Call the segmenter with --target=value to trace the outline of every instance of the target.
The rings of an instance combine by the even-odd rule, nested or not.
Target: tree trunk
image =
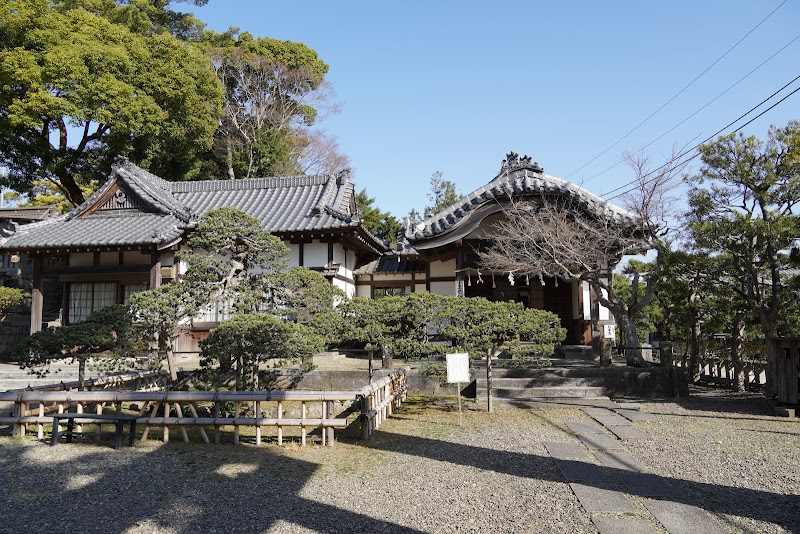
[[[775,386],[776,382],[776,364],[773,352],[766,349],[766,376],[765,393],[768,398],[772,398],[776,392]],[[761,320],[762,329],[767,343],[771,340],[777,338],[777,326],[774,320],[770,317],[763,317],[762,315]]]
[[[741,393],[745,392],[745,378],[744,367],[742,359],[743,351],[743,344],[742,342],[745,331],[745,325],[744,318],[742,313],[736,313],[731,332],[732,336],[731,349],[731,359],[734,365],[734,377],[732,381],[732,387],[733,391]]]
[[[393,361],[392,357],[391,348],[384,346],[382,349],[382,369],[391,369]]]
[[[166,348],[166,356],[170,379],[173,384],[177,382],[177,371],[171,344]]]
[[[227,170],[228,178],[232,180],[236,178],[234,169],[233,164],[233,153],[230,138],[226,142],[226,158]]]
[[[85,391],[85,379],[86,361],[86,357],[82,358],[79,358],[78,383],[78,391]]]
[[[691,319],[690,351],[689,368],[689,381],[693,384],[698,382],[700,378],[700,353],[701,325],[698,310],[694,307],[690,307]]]
[[[624,350],[627,366],[644,367],[646,363],[642,356],[636,324],[629,316],[626,312],[621,312],[617,318],[620,328]]]

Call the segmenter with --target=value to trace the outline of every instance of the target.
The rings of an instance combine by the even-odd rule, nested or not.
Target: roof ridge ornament
[[[342,170],[336,174],[336,183],[339,187],[344,184],[350,179],[351,170],[349,167]]]
[[[527,155],[521,156],[517,153],[513,151],[510,151],[502,162],[501,167],[501,172],[509,172],[521,169],[528,169],[537,173],[543,173],[544,171],[542,167],[536,162],[532,162],[532,157]]]

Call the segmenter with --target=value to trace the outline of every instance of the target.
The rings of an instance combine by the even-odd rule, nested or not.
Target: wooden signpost
[[[465,353],[446,354],[447,368],[447,383],[456,383],[456,391],[458,400],[459,416],[459,426],[463,425],[461,401],[460,390],[461,392],[461,383],[469,383],[469,355]]]

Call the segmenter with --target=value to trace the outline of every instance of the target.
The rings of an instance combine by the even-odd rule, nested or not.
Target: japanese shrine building
[[[176,279],[180,269],[173,256],[199,217],[212,208],[227,206],[239,208],[261,221],[262,227],[282,239],[290,249],[289,266],[305,266],[319,271],[349,296],[375,297],[424,291],[442,295],[481,296],[493,300],[514,300],[558,314],[568,331],[567,343],[589,343],[589,313],[592,296],[587,284],[578,281],[530,280],[479,268],[476,251],[491,241],[492,226],[508,203],[544,193],[569,196],[611,215],[630,215],[576,185],[547,175],[529,158],[516,157],[505,160],[499,174],[491,182],[460,199],[457,203],[424,221],[409,223],[399,245],[394,250],[363,227],[354,202],[354,186],[347,172],[327,175],[179,182],[168,182],[121,158],[117,161],[106,183],[80,206],[65,214],[6,231],[0,250],[29,259],[33,268],[31,332],[39,331],[44,324],[67,324],[84,319],[89,313],[115,303],[126,303],[130,295]],[[193,329],[206,331],[226,318],[213,309],[194,321]],[[601,309],[600,322],[612,322],[606,309]],[[196,351],[196,340],[176,350]],[[61,287],[61,291],[44,291],[45,287]]]

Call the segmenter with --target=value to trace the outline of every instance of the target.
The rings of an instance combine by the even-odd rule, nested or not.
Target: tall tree
[[[218,76],[225,88],[224,117],[215,137],[214,153],[223,164],[224,171],[228,178],[240,178],[284,174],[295,174],[308,170],[315,171],[344,161],[334,140],[319,132],[312,132],[309,128],[318,120],[319,116],[335,110],[330,87],[323,79],[329,68],[313,50],[301,43],[264,38],[254,38],[250,33],[233,30],[222,34],[207,33],[208,51]],[[330,172],[340,169],[324,169]]]
[[[445,209],[453,204],[458,200],[460,196],[457,191],[456,184],[452,181],[441,178],[444,174],[440,171],[435,171],[430,178],[430,191],[428,194],[428,199],[431,204],[425,207],[424,212],[424,217],[427,218]]]
[[[355,202],[362,222],[368,230],[381,239],[392,242],[397,241],[398,233],[402,227],[400,221],[389,212],[381,211],[378,207],[374,205],[375,199],[368,196],[365,188],[355,195]]]
[[[700,173],[689,178],[691,188],[689,201],[688,226],[697,247],[702,253],[720,255],[724,271],[732,282],[726,287],[744,299],[757,314],[763,335],[768,339],[778,336],[781,314],[800,299],[800,293],[797,289],[800,278],[788,269],[796,255],[787,253],[795,246],[800,230],[797,215],[797,205],[800,200],[800,122],[791,121],[784,127],[771,126],[766,143],[752,136],[730,134],[700,147],[703,164]],[[775,362],[768,357],[767,368],[768,390],[774,383]]]
[[[235,208],[216,208],[205,213],[186,242],[191,249],[179,251],[176,258],[187,263],[188,268],[181,282],[162,285],[155,289],[132,295],[130,301],[132,313],[137,319],[142,335],[160,350],[165,352],[173,380],[177,377],[171,352],[181,324],[197,315],[205,307],[219,305],[240,312],[256,312],[264,301],[265,278],[273,275],[285,268],[288,249],[278,238],[262,230],[258,220]]]
[[[160,12],[169,19],[164,2],[66,2],[0,0],[0,121],[0,163],[10,169],[9,186],[26,193],[35,180],[49,181],[74,205],[85,200],[80,184],[103,179],[109,170],[111,158],[121,153],[167,179],[179,179],[191,168],[197,155],[209,148],[221,111],[221,87],[201,50],[159,29],[170,21],[153,22],[138,7],[148,7],[154,15]],[[182,17],[173,17],[180,27]]]

